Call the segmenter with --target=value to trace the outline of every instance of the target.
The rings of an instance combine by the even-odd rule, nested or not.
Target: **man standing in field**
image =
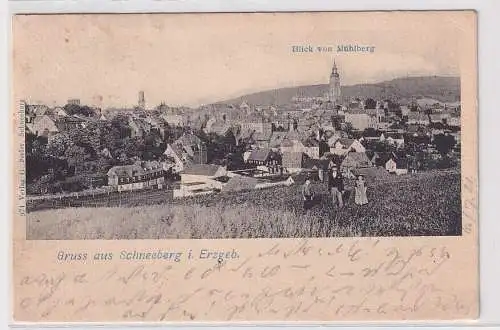
[[[343,207],[343,196],[344,186],[343,179],[341,173],[338,172],[336,167],[333,167],[330,172],[329,174],[328,181],[328,188],[332,195],[334,205],[338,205],[339,209]]]
[[[309,210],[312,206],[314,194],[312,190],[311,183],[309,179],[308,178],[302,188],[303,203],[304,211],[305,211]]]

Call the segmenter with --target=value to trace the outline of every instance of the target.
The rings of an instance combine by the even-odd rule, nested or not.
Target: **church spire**
[[[336,63],[335,57],[330,77],[329,90],[328,95],[329,101],[333,103],[334,105],[338,105],[341,101],[341,96],[340,77]]]
[[[335,59],[334,58],[334,63],[332,69],[332,75],[337,76],[338,76],[338,70],[337,68]]]

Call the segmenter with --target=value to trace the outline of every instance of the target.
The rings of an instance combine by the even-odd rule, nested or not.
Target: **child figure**
[[[366,193],[367,189],[364,178],[361,174],[357,178],[355,185],[355,204],[358,205],[364,205],[368,203],[368,201]]]

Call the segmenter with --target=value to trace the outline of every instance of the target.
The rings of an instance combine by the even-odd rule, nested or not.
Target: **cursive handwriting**
[[[270,245],[252,255],[237,260],[215,261],[210,264],[172,264],[166,265],[153,263],[136,265],[112,264],[98,272],[75,267],[68,271],[23,276],[16,284],[16,314],[31,320],[114,321],[186,321],[290,320],[404,319],[432,315],[464,318],[474,310],[473,292],[456,289],[441,277],[451,271],[453,256],[446,246],[420,245],[404,249],[397,248],[390,240],[332,240],[328,247],[305,238],[292,244],[281,242]]]

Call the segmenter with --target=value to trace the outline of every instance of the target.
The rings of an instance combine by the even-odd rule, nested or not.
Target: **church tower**
[[[334,62],[334,63],[330,77],[329,90],[328,97],[329,101],[333,103],[335,105],[339,105],[341,102],[341,93],[340,82],[340,78],[337,67],[335,61]]]

